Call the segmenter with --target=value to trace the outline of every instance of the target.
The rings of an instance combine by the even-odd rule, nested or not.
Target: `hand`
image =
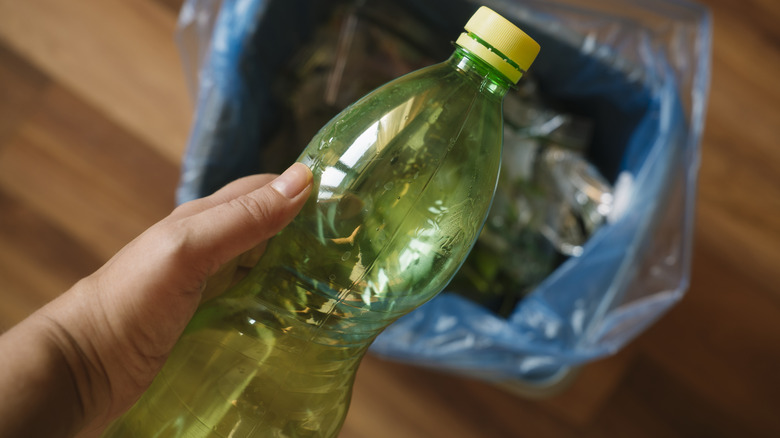
[[[275,180],[272,175],[258,175],[235,181],[211,196],[182,205],[127,245],[95,273],[80,281],[64,294],[42,308],[0,337],[0,395],[0,436],[69,436],[83,429],[96,433],[135,402],[160,370],[170,351],[198,306],[209,278],[209,289],[227,283],[224,278],[241,254],[257,256],[266,241],[290,222],[305,202],[311,189],[311,172],[303,164],[295,164]]]

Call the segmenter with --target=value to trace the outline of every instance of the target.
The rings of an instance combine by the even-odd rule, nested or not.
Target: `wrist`
[[[88,307],[97,305],[94,294],[90,292],[92,277],[87,277],[74,285],[71,289],[36,312],[28,319],[40,327],[41,335],[60,362],[60,366],[64,367],[72,384],[73,392],[59,404],[64,405],[66,399],[78,407],[78,414],[74,419],[75,431],[98,427],[107,421],[113,406],[113,393],[108,371],[94,342],[103,335],[97,329],[94,320],[94,312],[89,311]]]
[[[0,337],[0,349],[4,358],[0,376],[0,383],[9,396],[0,402],[0,436],[73,436],[86,422],[86,412],[75,371],[70,363],[50,325],[38,316],[31,316]]]

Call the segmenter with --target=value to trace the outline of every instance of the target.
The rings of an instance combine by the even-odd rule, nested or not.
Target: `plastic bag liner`
[[[541,44],[543,50],[532,68],[542,93],[564,102],[569,110],[595,119],[593,146],[589,158],[615,186],[619,211],[587,243],[581,256],[570,258],[519,304],[508,319],[504,319],[459,296],[445,292],[390,326],[376,339],[371,351],[386,357],[493,380],[519,379],[528,382],[543,382],[569,368],[615,352],[643,331],[682,297],[689,284],[693,216],[700,140],[709,85],[711,30],[710,12],[702,6],[682,0],[593,0],[497,1],[394,1],[421,19],[448,45],[479,5],[485,4],[515,22]],[[195,120],[184,160],[177,201],[182,202],[208,195],[234,178],[263,171],[262,147],[277,122],[277,103],[269,87],[293,55],[307,40],[335,2],[294,0],[187,0],[181,10],[178,38],[189,82],[197,99]]]

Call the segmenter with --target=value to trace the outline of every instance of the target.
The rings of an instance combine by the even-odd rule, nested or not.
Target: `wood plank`
[[[633,364],[638,349],[634,345],[630,345],[625,349],[612,356],[585,365],[577,372],[568,388],[563,389],[561,393],[537,400],[536,403],[568,424],[575,426],[579,429],[585,429],[596,415],[608,404],[617,389],[622,383],[624,377]]]
[[[745,422],[734,416],[732,412],[714,404],[699,392],[686,386],[686,382],[678,379],[676,374],[670,374],[666,368],[645,357],[640,357],[635,363],[632,372],[627,375],[607,406],[594,421],[586,436],[600,437],[605,436],[649,437],[689,437],[696,436],[718,438],[745,436],[756,437],[769,436],[759,426]]]
[[[734,268],[728,257],[716,251],[706,242],[699,241],[694,262],[692,287],[685,299],[640,340],[641,348],[667,373],[684,383],[688,390],[696,393],[715,408],[730,413],[744,424],[763,431],[780,431],[780,400],[777,396],[780,378],[776,371],[780,360],[780,352],[776,347],[780,342],[780,304],[754,276]],[[711,421],[718,423],[717,417]]]
[[[12,258],[23,261],[37,268],[35,278],[50,277],[52,282],[58,288],[47,290],[31,290],[38,298],[49,300],[77,281],[97,269],[101,263],[100,258],[83,246],[75,239],[51,223],[46,221],[32,208],[4,192],[0,191],[0,228],[0,250],[5,256],[5,260]]]
[[[575,430],[538,406],[534,401],[518,397],[488,383],[464,377],[392,362],[368,355],[358,372],[350,411],[340,438],[443,437],[459,438],[516,436],[520,429],[529,436],[560,437],[572,436]]]
[[[161,4],[167,8],[172,12],[176,14],[180,11],[181,7],[185,0],[153,0],[157,3]]]
[[[778,28],[763,18],[780,13],[777,2],[751,2],[751,7],[731,2],[713,0],[715,37],[713,59],[712,90],[703,142],[697,210],[697,238],[706,240],[713,250],[731,258],[732,264],[746,269],[768,289],[778,291],[776,286],[780,280],[777,268],[780,240],[780,184],[772,183],[780,173],[780,161],[777,154],[777,128],[780,124],[780,88],[775,86],[775,78],[780,72],[780,58],[777,45],[780,35]],[[751,263],[744,263],[746,256]]]
[[[34,111],[41,97],[51,82],[47,76],[28,63],[21,57],[0,43],[0,148],[14,134],[20,123],[24,121],[29,114]]]
[[[100,258],[82,246],[80,242],[43,218],[37,212],[19,200],[0,190],[0,262],[0,300],[3,304],[0,319],[0,330],[5,330],[32,312],[64,291],[81,278],[96,270],[101,264]]]
[[[191,116],[191,102],[188,96],[173,35],[177,15],[168,8],[147,0],[82,0],[71,2],[56,0],[0,0],[0,39],[48,75],[84,99],[114,121],[155,148],[172,162],[178,162],[184,149]]]
[[[0,184],[13,195],[29,204],[50,221],[75,236],[102,258],[107,258],[147,227],[164,216],[174,205],[173,195],[178,176],[176,166],[140,141],[105,119],[100,114],[62,88],[54,87],[47,94],[37,112],[0,151]]]

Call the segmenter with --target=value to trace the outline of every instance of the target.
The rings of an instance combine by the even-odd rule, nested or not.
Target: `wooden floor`
[[[345,438],[424,437],[780,437],[780,143],[780,3],[775,0],[707,0],[714,13],[714,67],[699,182],[692,283],[688,297],[625,351],[585,368],[566,393],[542,400],[519,397],[481,382],[367,357],[358,375],[352,408],[341,436]],[[6,329],[92,271],[138,233],[170,211],[192,110],[172,37],[180,0],[0,0],[0,330]]]

